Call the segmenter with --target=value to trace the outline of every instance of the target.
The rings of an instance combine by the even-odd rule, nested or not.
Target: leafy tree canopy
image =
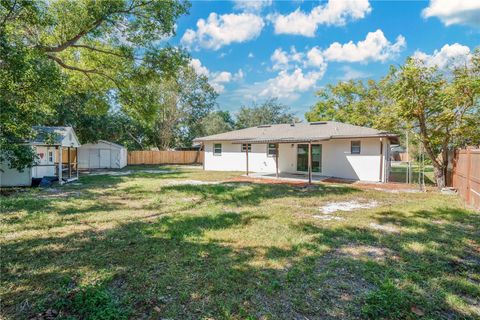
[[[33,152],[23,143],[32,137],[32,125],[43,124],[60,110],[52,107],[61,104],[72,97],[76,99],[81,96],[85,106],[98,114],[105,114],[111,105],[112,92],[127,92],[136,64],[145,59],[155,59],[165,62],[163,72],[174,72],[173,64],[183,59],[183,55],[165,46],[165,40],[174,33],[176,19],[188,11],[189,5],[186,1],[164,0],[160,1],[140,0],[52,0],[48,1],[10,0],[0,0],[0,7],[0,100],[2,107],[0,129],[0,160],[8,160],[10,165],[19,169],[32,164]],[[171,59],[173,54],[179,54],[179,59]]]
[[[261,125],[270,124],[288,123],[297,120],[293,113],[289,112],[289,107],[279,102],[277,98],[270,98],[259,105],[255,104],[251,107],[242,106],[236,116],[236,128],[239,129]]]
[[[427,66],[424,62],[409,58],[404,65],[397,68],[392,66],[388,75],[379,81],[370,80],[366,83],[359,81],[340,82],[335,85],[329,85],[318,92],[319,102],[305,115],[308,121],[333,120],[401,133],[407,130],[412,133],[417,143],[422,145],[434,167],[437,185],[442,188],[445,184],[445,177],[448,164],[448,151],[454,148],[480,144],[480,49],[477,49],[466,64],[452,64],[452,68],[445,70]]]

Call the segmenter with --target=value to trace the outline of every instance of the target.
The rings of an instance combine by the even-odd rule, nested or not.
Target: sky
[[[326,85],[350,79],[379,79],[387,73],[390,65],[401,65],[409,55],[441,68],[464,61],[480,43],[480,0],[383,1],[354,0],[294,1],[193,1],[188,14],[177,20],[176,36],[171,39],[172,43],[186,48],[192,56],[192,67],[199,73],[207,76],[210,83],[218,93],[218,109],[234,113],[242,106],[262,102],[269,97],[276,97],[301,119],[316,101],[315,92]]]

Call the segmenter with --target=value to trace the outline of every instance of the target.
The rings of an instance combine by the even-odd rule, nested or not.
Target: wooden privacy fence
[[[127,161],[128,165],[151,164],[199,164],[203,163],[204,157],[204,151],[129,151]]]
[[[459,194],[464,200],[466,204],[480,210],[480,149],[475,149],[469,148],[469,149],[456,150],[453,164],[452,181],[453,187],[457,189]]]

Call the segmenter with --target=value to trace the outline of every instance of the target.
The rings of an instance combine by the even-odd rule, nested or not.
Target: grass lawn
[[[1,319],[24,319],[35,316],[39,319],[175,319],[349,319],[363,318],[414,319],[479,319],[480,313],[480,214],[465,209],[457,198],[436,193],[395,193],[364,189],[345,184],[320,184],[312,188],[283,185],[254,184],[233,182],[201,184],[197,181],[213,182],[234,177],[241,173],[209,172],[187,167],[148,167],[172,171],[160,173],[138,172],[123,176],[82,176],[79,183],[44,190],[32,189],[1,197]],[[352,201],[377,201],[378,207],[323,214],[320,208],[330,202]]]

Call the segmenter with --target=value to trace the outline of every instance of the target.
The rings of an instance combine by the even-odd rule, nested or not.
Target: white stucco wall
[[[382,169],[380,167],[380,138],[367,138],[365,139],[340,139],[318,142],[322,147],[322,172],[316,174],[341,178],[365,181],[380,181],[380,172],[382,171],[382,181],[385,181],[384,177],[388,175],[388,164],[387,159],[388,141],[383,138],[383,158]],[[219,156],[213,155],[213,147],[214,143],[205,143],[205,170],[234,171],[245,171],[246,167],[246,159],[245,152],[241,152],[241,145],[223,141],[215,143],[222,143],[222,155]],[[252,150],[249,154],[249,168],[250,172],[275,173],[275,158],[267,156],[267,144],[252,144]],[[279,144],[279,171],[284,172],[297,173],[297,144]],[[350,149],[352,140],[361,140],[361,154],[351,154]]]
[[[241,144],[233,144],[230,142],[215,142],[222,144],[222,154],[219,156],[213,154],[213,149],[214,143],[205,143],[205,170],[232,171],[246,171],[246,153],[241,151]],[[275,157],[267,157],[267,145],[263,144],[252,144],[252,150],[248,153],[249,161],[249,171],[254,172],[275,172]]]

